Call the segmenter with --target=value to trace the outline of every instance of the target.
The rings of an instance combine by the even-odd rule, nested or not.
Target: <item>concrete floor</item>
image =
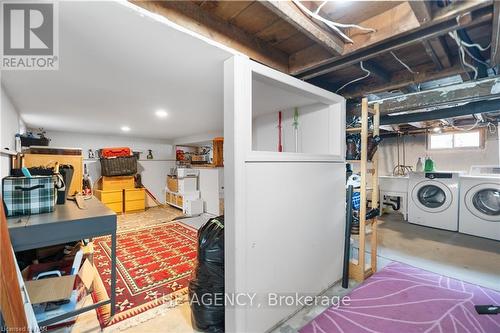
[[[400,214],[386,214],[380,219],[379,230],[378,268],[380,269],[392,261],[398,261],[437,273],[484,286],[493,289],[500,290],[500,242],[462,234],[414,225],[404,222]],[[180,333],[192,333],[196,332],[191,325],[189,304],[185,303],[173,308],[158,308],[150,311],[150,315],[142,318],[143,322],[133,319],[105,329],[105,333],[115,331],[157,333],[163,332]],[[277,333],[287,333],[296,332],[311,320],[325,310],[325,307],[317,306],[304,308],[270,332]],[[101,331],[94,311],[80,315],[75,326],[58,331],[89,333]],[[343,296],[358,284],[350,280],[350,289],[343,289],[338,283],[331,287],[324,294],[330,296]],[[159,210],[149,210],[146,223],[143,219],[140,224],[148,223],[155,224],[162,221],[156,217],[161,216],[166,212]],[[198,229],[210,216],[203,216],[182,221]],[[130,227],[128,219],[133,220],[133,216],[127,215],[127,223],[122,224],[122,228],[126,229]],[[169,217],[179,212],[168,211]]]
[[[426,270],[496,290],[500,290],[500,242],[468,235],[410,224],[404,221],[402,215],[395,213],[381,216],[378,231],[378,252],[377,269],[381,269],[393,261],[399,261]],[[277,333],[289,333],[296,332],[319,314],[324,311],[324,307],[315,306],[304,308],[296,314],[270,332]],[[343,296],[358,284],[351,280],[348,290],[342,288],[338,282],[324,293],[330,296]],[[366,258],[369,263],[369,254]],[[357,249],[357,243],[353,246]]]

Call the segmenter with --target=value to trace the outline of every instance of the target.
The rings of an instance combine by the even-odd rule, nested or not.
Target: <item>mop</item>
[[[298,124],[299,126],[298,119],[299,115],[298,113],[298,109],[296,106],[294,109],[294,113],[292,126],[294,127],[295,141],[295,152],[298,153]]]
[[[278,152],[282,152],[283,151],[282,140],[282,113],[280,110],[278,113],[278,148]]]

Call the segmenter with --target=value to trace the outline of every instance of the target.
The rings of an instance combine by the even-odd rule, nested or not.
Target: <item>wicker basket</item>
[[[175,178],[172,176],[168,176],[167,179],[167,186],[170,191],[174,192],[178,192],[178,180],[175,176]]]
[[[105,158],[100,158],[101,168],[101,176],[126,176],[135,175],[137,172],[137,158],[134,156],[129,156],[127,157]]]

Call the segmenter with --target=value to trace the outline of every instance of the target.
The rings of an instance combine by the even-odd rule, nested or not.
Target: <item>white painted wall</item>
[[[257,293],[258,303],[249,308],[240,307],[226,307],[226,332],[265,332],[296,311],[298,306],[268,307],[268,293],[293,293],[317,295],[341,278],[345,216],[345,164],[340,152],[343,148],[345,139],[345,99],[253,62],[244,57],[237,56],[225,62],[225,115],[224,122],[225,144],[224,148],[225,162],[225,256],[226,293]],[[330,154],[258,153],[252,150],[252,71],[267,74],[283,86],[291,86],[306,94],[323,97],[322,103],[335,105],[332,110],[338,118],[337,131],[329,134]],[[255,128],[254,132],[270,130],[270,122],[264,122],[265,129]],[[278,97],[278,102],[287,103]],[[274,98],[271,93],[267,98]],[[277,133],[276,126],[272,132]]]
[[[341,163],[310,163],[306,162],[286,163],[246,163],[247,183],[246,193],[247,221],[245,230],[246,242],[247,290],[258,293],[258,298],[263,301],[263,309],[251,308],[247,315],[247,332],[265,332],[280,320],[288,317],[301,306],[288,306],[268,307],[266,298],[269,293],[277,293],[281,295],[290,295],[295,292],[304,295],[316,295],[330,286],[341,278],[343,253],[345,216],[345,165]]]
[[[2,85],[1,88],[0,115],[0,150],[6,149],[15,152],[15,135],[18,133],[24,133],[25,129],[24,123],[19,115],[18,111]],[[10,166],[10,158],[4,154],[0,154],[0,179],[8,175]]]
[[[468,172],[471,165],[500,165],[500,153],[499,136],[495,133],[487,135],[484,149],[474,149],[441,151],[428,151],[426,148],[425,135],[415,135],[405,136],[406,165],[410,165],[415,169],[416,163],[419,156],[423,158],[427,155],[431,156],[434,161],[437,170],[450,171],[464,171]],[[397,138],[389,138],[383,140],[379,148],[379,171],[380,175],[390,175],[397,164]],[[402,138],[400,138],[400,163],[403,164],[403,149]]]
[[[168,141],[143,138],[137,138],[125,136],[118,136],[91,134],[62,132],[56,131],[50,131],[46,134],[51,140],[50,145],[54,147],[67,147],[82,148],[85,159],[84,161],[87,165],[89,173],[93,181],[97,180],[100,176],[100,164],[98,160],[88,160],[88,149],[96,150],[105,147],[129,147],[135,151],[143,151],[139,162],[138,169],[142,176],[143,183],[155,196],[161,203],[165,202],[165,190],[166,178],[170,168],[175,167],[175,153],[174,148]],[[146,160],[147,150],[151,148],[155,160]]]
[[[315,104],[298,108],[299,117],[298,136],[298,152],[317,154],[329,154],[329,134],[332,126],[329,122],[334,122],[339,119],[333,119],[330,115],[330,107],[320,103]],[[267,113],[257,112],[260,115],[252,119],[252,142],[253,150],[258,151],[278,151],[278,112]],[[284,152],[295,152],[295,130],[293,124],[294,109],[289,109],[282,112],[282,143]]]

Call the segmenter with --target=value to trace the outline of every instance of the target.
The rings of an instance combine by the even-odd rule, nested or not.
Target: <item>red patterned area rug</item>
[[[102,328],[115,324],[154,308],[169,303],[175,306],[176,302],[186,297],[188,282],[195,264],[197,241],[197,230],[179,222],[171,222],[118,233],[117,238],[117,273],[116,296],[116,311],[114,316],[110,319],[110,306],[103,306],[96,310],[100,324]],[[94,240],[94,262],[103,284],[94,283],[94,291],[92,297],[95,303],[104,299],[109,299],[110,291],[111,237],[99,237]]]

